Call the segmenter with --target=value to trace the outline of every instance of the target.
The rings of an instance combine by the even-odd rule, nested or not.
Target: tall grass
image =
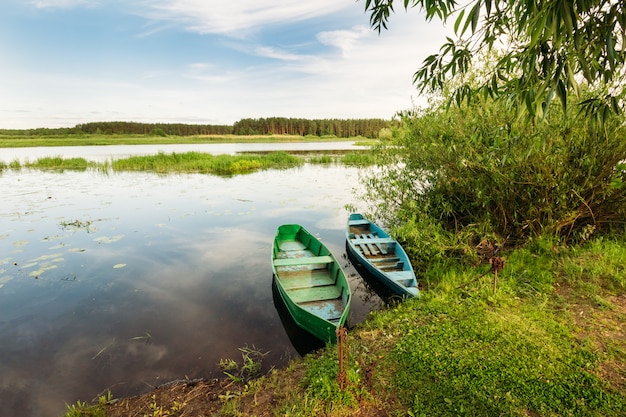
[[[262,169],[275,168],[288,168],[298,166],[304,163],[301,159],[283,152],[276,152],[265,155],[253,156],[214,155],[197,152],[190,152],[186,153],[175,153],[167,154],[161,153],[151,156],[138,156],[112,161],[110,167],[115,171],[150,171],[159,173],[176,172],[210,173],[218,175],[233,175],[251,172]]]
[[[19,169],[23,167],[39,169],[74,170],[96,169],[105,172],[110,170],[117,171],[147,171],[159,173],[180,172],[195,173],[206,173],[225,176],[248,173],[265,169],[283,169],[301,166],[306,161],[313,164],[321,164],[342,163],[346,165],[361,166],[367,166],[375,163],[374,156],[362,152],[356,153],[349,153],[338,159],[330,155],[303,158],[281,151],[258,155],[214,155],[199,152],[173,153],[168,154],[161,152],[155,155],[143,156],[136,156],[100,163],[87,161],[82,158],[73,158],[65,159],[60,156],[41,158],[33,162],[26,162],[22,165],[19,160],[0,165],[0,170],[8,168]]]
[[[88,168],[98,165],[94,162],[89,162],[83,158],[64,158],[60,156],[56,156],[54,157],[44,157],[32,162],[27,162],[23,165],[28,168],[62,170],[85,170]]]

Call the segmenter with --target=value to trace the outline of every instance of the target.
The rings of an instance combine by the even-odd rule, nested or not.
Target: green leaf
[[[482,1],[478,0],[472,11],[472,33],[475,33],[477,27],[480,14],[480,10],[481,2]]]
[[[615,44],[615,40],[611,32],[607,33],[606,45],[609,62],[611,68],[615,68],[616,57]]]
[[[567,109],[567,94],[564,82],[560,79],[557,84],[557,94],[561,101],[561,103],[563,107],[563,109]]]
[[[454,26],[454,31],[457,35],[458,33],[458,29],[461,22],[462,22],[465,11],[465,9],[463,9],[459,14],[459,15],[456,20]],[[459,35],[463,35],[464,32],[463,32]]]

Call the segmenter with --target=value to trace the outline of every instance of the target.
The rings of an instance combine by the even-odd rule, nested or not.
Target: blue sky
[[[127,121],[173,123],[229,124],[246,117],[359,118],[379,117],[387,119],[421,101],[412,82],[412,75],[425,57],[436,52],[445,39],[445,29],[439,20],[428,23],[417,9],[407,13],[399,7],[387,31],[380,35],[369,27],[369,15],[364,12],[364,1],[346,0],[220,0],[5,0],[0,17],[0,128],[63,127],[93,121]]]

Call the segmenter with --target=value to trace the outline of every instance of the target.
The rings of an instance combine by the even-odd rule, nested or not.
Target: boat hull
[[[339,327],[345,326],[349,311],[351,296],[350,288],[342,268],[328,248],[300,225],[283,225],[278,228],[272,251],[272,266],[277,289],[294,322],[300,327],[324,342],[334,343],[336,339],[336,332]]]

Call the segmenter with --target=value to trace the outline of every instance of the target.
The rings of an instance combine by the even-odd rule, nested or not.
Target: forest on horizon
[[[99,134],[112,135],[120,134],[141,135],[171,136],[222,135],[264,135],[333,136],[342,138],[362,136],[368,138],[377,138],[381,129],[391,127],[393,120],[375,119],[311,119],[276,117],[256,119],[250,118],[241,119],[232,125],[193,124],[171,123],[148,123],[113,121],[109,122],[92,122],[64,128],[6,129],[0,129],[0,134],[24,136],[34,136]]]

